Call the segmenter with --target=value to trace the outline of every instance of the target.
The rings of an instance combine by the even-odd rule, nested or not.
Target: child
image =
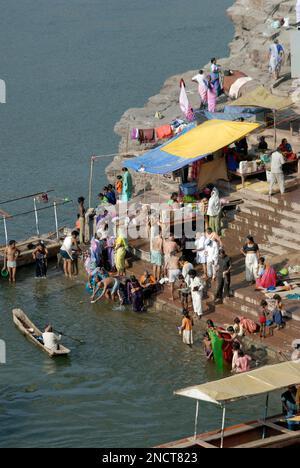
[[[260,338],[266,338],[266,330],[267,318],[269,314],[268,307],[268,303],[264,300],[262,300],[261,303],[261,310],[259,315],[260,331]]]
[[[207,360],[211,360],[213,357],[213,352],[210,338],[208,333],[206,332],[204,336],[203,342],[205,354],[206,354]]]
[[[265,273],[266,270],[265,259],[266,258],[263,257],[259,258],[257,274],[257,276],[259,279],[262,278]]]
[[[188,288],[185,280],[182,274],[180,274],[178,278],[179,280],[179,289],[178,287],[179,298],[181,301],[181,302],[183,309],[187,309],[188,311],[189,303],[190,288]]]
[[[119,197],[120,198],[122,196],[123,186],[122,176],[119,175],[118,177],[117,175],[116,190]]]
[[[183,341],[183,343],[191,347],[192,347],[193,343],[193,334],[192,330],[193,326],[194,325],[193,320],[190,316],[188,311],[184,309],[182,313],[183,314],[183,318],[181,327],[179,327],[179,334],[182,335]]]

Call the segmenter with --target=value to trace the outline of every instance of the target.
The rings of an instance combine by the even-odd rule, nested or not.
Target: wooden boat
[[[162,445],[157,448],[166,449],[198,449],[208,448],[212,449],[233,448],[275,448],[300,447],[300,416],[289,417],[283,415],[268,417],[269,397],[270,393],[279,391],[291,386],[296,386],[300,384],[300,361],[268,366],[221,380],[187,388],[176,391],[175,394],[196,400],[196,411],[194,431],[194,435],[177,441]],[[260,395],[266,396],[265,413],[261,419],[225,428],[226,416],[226,411],[229,404]],[[221,408],[223,413],[221,429],[201,434],[197,433],[199,406],[200,401],[217,405]],[[282,404],[279,397],[279,404]]]
[[[24,336],[41,349],[48,354],[49,357],[65,356],[72,352],[67,348],[59,344],[60,350],[51,350],[45,347],[40,341],[35,338],[37,336],[41,336],[42,333],[21,309],[14,309],[12,312],[13,316],[13,320],[16,326],[21,332]]]
[[[57,232],[51,232],[47,234],[41,235],[40,237],[34,236],[18,243],[17,242],[17,247],[21,252],[17,260],[17,266],[19,267],[33,264],[36,262],[33,258],[32,254],[38,242],[39,241],[43,241],[45,245],[48,250],[48,260],[56,257],[60,249],[62,239],[66,236],[66,228],[63,227],[59,229],[59,239],[57,239]],[[0,248],[0,270],[4,264],[4,254],[5,246],[1,245]]]

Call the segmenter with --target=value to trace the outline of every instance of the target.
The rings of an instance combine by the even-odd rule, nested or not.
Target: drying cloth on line
[[[157,139],[163,139],[171,137],[173,134],[172,128],[171,125],[164,125],[155,129]]]
[[[139,132],[139,139],[140,143],[151,143],[155,141],[155,132],[154,128],[152,129],[140,129]]]

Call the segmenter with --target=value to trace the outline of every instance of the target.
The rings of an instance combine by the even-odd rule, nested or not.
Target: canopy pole
[[[57,240],[59,240],[59,235],[58,224],[57,209],[57,205],[55,201],[54,201],[53,205],[54,209],[55,224],[56,232]]]
[[[276,151],[277,143],[277,115],[276,110],[273,110],[274,118],[274,145]]]
[[[7,217],[3,216],[3,223],[4,227],[5,239],[6,246],[8,246],[8,238],[7,227],[6,218]]]
[[[224,438],[225,428],[226,412],[226,405],[224,405],[223,408],[222,426],[221,433],[221,444],[220,448],[223,449],[224,447]]]
[[[194,438],[196,441],[198,430],[198,424],[199,408],[199,400],[197,400],[196,407],[195,423],[194,432]]]
[[[35,217],[36,227],[37,237],[40,237],[39,223],[37,209],[36,202],[36,198],[33,199],[34,205],[34,209]]]
[[[94,158],[93,156],[91,157],[90,168],[89,186],[89,208],[91,208],[92,196],[92,192],[93,176],[94,162]]]
[[[264,422],[265,424],[268,416],[269,402],[269,392],[266,397],[265,411],[264,418]],[[266,437],[266,429],[267,429],[265,425],[264,426],[262,439],[264,440]]]

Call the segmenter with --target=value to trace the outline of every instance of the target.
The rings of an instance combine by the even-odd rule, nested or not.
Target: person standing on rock
[[[270,73],[273,77],[276,82],[279,78],[280,74],[285,55],[285,52],[283,46],[279,43],[277,39],[276,39],[269,49],[269,71]]]
[[[122,169],[123,173],[122,184],[122,201],[124,202],[128,202],[131,200],[132,196],[132,192],[133,186],[132,177],[127,168],[126,167]]]
[[[284,157],[279,148],[278,149],[278,150],[271,155],[271,171],[270,182],[269,195],[272,196],[273,192],[274,185],[277,183],[280,189],[282,196],[285,192],[285,183],[283,169],[283,165],[285,164],[285,160]]]

